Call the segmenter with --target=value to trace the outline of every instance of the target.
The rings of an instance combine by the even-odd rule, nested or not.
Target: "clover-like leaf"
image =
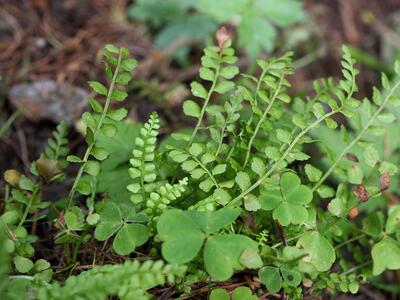
[[[186,213],[176,209],[165,211],[160,217],[157,223],[157,229],[159,237],[164,242],[162,246],[162,255],[170,263],[182,264],[191,261],[197,254],[201,248],[205,237],[205,235],[201,230],[199,225]]]
[[[308,217],[308,213],[305,205],[312,201],[312,192],[310,188],[301,184],[300,178],[294,173],[287,172],[282,175],[280,181],[279,188],[273,190],[262,188],[259,200],[262,209],[267,210],[273,210],[273,218],[279,221],[281,225],[285,226],[291,224],[300,224],[306,221]]]
[[[226,207],[216,211],[199,212],[195,211],[188,211],[187,213],[201,228],[206,234],[214,233],[226,226],[230,224],[240,215],[241,209],[239,208],[232,208]]]
[[[143,245],[148,240],[149,236],[149,232],[146,226],[142,224],[124,224],[117,234],[113,242],[113,248],[117,254],[122,255],[127,255],[134,251],[136,247]]]
[[[278,292],[281,288],[282,284],[282,281],[279,270],[278,268],[274,267],[267,266],[259,270],[258,275],[260,279],[260,280],[267,288],[269,292],[274,293]]]
[[[329,270],[334,262],[336,257],[334,249],[331,243],[322,235],[316,231],[308,231],[301,236],[297,243],[297,247],[303,248],[306,255],[303,259],[303,261],[310,263],[319,271],[322,272]]]
[[[97,240],[102,241],[106,240],[114,234],[121,226],[123,222],[121,212],[117,204],[109,200],[105,205],[100,215],[100,222],[96,227],[94,235]]]
[[[227,234],[225,235],[218,235],[208,238],[204,248],[204,263],[209,274],[215,279],[221,281],[229,279],[233,274],[234,270],[242,270],[245,268],[239,261],[241,255],[246,249],[250,249],[253,253],[257,253],[257,243],[246,236],[235,234]]]
[[[373,275],[378,275],[382,273],[386,269],[392,270],[396,270],[400,269],[400,247],[398,242],[391,238],[386,235],[381,241],[373,246],[371,253],[373,261]]]

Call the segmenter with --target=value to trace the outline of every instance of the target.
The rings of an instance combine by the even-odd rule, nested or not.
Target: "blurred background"
[[[189,96],[188,83],[196,78],[203,46],[213,44],[215,31],[223,25],[228,29],[240,57],[238,64],[243,72],[253,71],[256,59],[280,54],[290,50],[295,52],[296,74],[290,78],[293,85],[293,93],[303,95],[312,91],[312,80],[321,77],[336,76],[340,74],[340,49],[342,44],[348,44],[362,72],[358,79],[361,97],[370,95],[372,85],[379,84],[380,70],[392,74],[393,61],[400,56],[400,0],[223,0],[111,0],[0,0],[0,173],[11,167],[28,173],[31,161],[36,160],[58,122],[65,119],[72,129],[70,135],[72,152],[79,154],[84,139],[77,131],[82,111],[87,108],[87,99],[89,92],[86,81],[95,79],[105,81],[100,53],[103,46],[107,43],[128,47],[139,63],[134,76],[135,80],[128,86],[129,98],[125,103],[131,122],[139,122],[146,119],[151,111],[158,111],[162,119],[164,133],[181,128],[187,124],[181,113],[181,103]]]

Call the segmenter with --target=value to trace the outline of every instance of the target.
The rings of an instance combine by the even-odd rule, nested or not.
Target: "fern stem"
[[[318,188],[329,176],[334,170],[344,155],[359,141],[369,128],[379,115],[386,105],[390,98],[398,87],[399,87],[400,83],[400,81],[399,80],[392,88],[389,93],[385,98],[381,105],[363,128],[356,137],[339,155],[331,166],[320,179],[313,187],[312,190],[313,192],[318,189]]]
[[[262,176],[252,185],[246,190],[232,200],[227,206],[236,206],[241,199],[256,188],[275,171],[278,166],[284,161],[287,156],[295,146],[300,139],[302,137],[309,131],[327,118],[341,111],[341,107],[326,114],[315,121],[306,128],[301,131],[295,138],[277,162]]]
[[[120,50],[116,66],[110,85],[107,95],[106,100],[103,111],[98,122],[95,130],[93,134],[93,141],[88,146],[82,160],[81,165],[76,176],[68,197],[68,202],[67,209],[69,209],[72,203],[75,192],[80,179],[83,174],[83,171],[85,164],[88,160],[92,150],[95,144],[97,136],[102,126],[108,110],[111,100],[112,95],[117,77],[120,67],[122,59],[122,54],[121,50]]]
[[[250,157],[252,145],[253,145],[254,140],[256,137],[260,128],[264,121],[268,113],[272,107],[280,90],[283,79],[283,75],[280,79],[279,84],[270,102],[259,121],[252,136],[251,137],[249,142],[245,160],[243,165],[243,169],[245,168],[247,164]]]
[[[24,211],[23,216],[22,216],[17,228],[21,228],[26,220],[27,217],[30,209],[35,198],[36,198],[37,194],[38,193],[40,189],[39,186],[35,186],[34,191],[33,189],[32,195],[31,195],[28,203],[25,207]]]
[[[218,146],[215,156],[215,157],[219,157],[218,156],[221,150],[223,142],[223,140],[225,136],[226,122],[225,124],[222,130],[221,130],[222,132],[220,140]]]
[[[257,82],[256,89],[254,95],[254,105],[257,105],[257,99],[261,86],[262,81],[266,74],[269,69],[270,68],[265,68],[262,72]],[[253,120],[254,116],[254,112],[252,110],[252,113],[247,123],[248,126],[250,126]]]
[[[189,145],[190,146],[193,142],[194,138],[196,135],[200,127],[208,104],[210,100],[210,99],[218,80],[220,69],[220,63],[219,63],[217,68],[216,69],[215,76],[211,86],[209,90],[203,106],[201,110],[199,118],[190,138]],[[221,50],[219,57],[220,59],[222,56],[222,52]]]
[[[217,182],[212,174],[208,169],[197,157],[193,156],[191,156],[193,160],[195,160],[198,164],[206,173],[213,182],[213,183],[217,189],[218,188],[219,188],[218,182]]]

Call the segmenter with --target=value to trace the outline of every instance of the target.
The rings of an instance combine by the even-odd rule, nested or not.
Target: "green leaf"
[[[400,269],[400,248],[398,242],[386,235],[381,241],[373,246],[371,253],[372,258],[373,262],[373,275],[377,276],[378,275],[385,271],[385,269],[396,270]]]
[[[117,101],[121,101],[125,100],[128,95],[126,91],[125,91],[114,89],[111,96],[111,99],[113,99]]]
[[[310,188],[302,184],[299,178],[295,173],[287,172],[281,176],[279,189],[271,190],[265,187],[261,189],[261,193],[259,197],[259,201],[263,210],[273,210],[273,218],[279,221],[281,225],[286,226],[290,224],[300,224],[306,221],[308,217],[308,213],[305,205],[311,202],[313,196]]]
[[[218,83],[217,84],[214,90],[218,93],[223,94],[227,93],[235,88],[235,86],[234,82],[230,81],[222,81]]]
[[[391,206],[389,209],[388,216],[386,224],[386,230],[387,234],[389,234],[393,233],[397,230],[400,229],[400,205],[394,205],[396,206]]]
[[[331,243],[322,235],[316,231],[308,231],[301,236],[297,243],[297,247],[303,248],[307,256],[302,259],[302,260],[311,264],[320,272],[325,272],[329,270],[334,262],[336,257],[334,249]]]
[[[183,211],[174,209],[164,212],[159,218],[157,224],[158,237],[164,242],[162,245],[162,255],[168,262],[176,264],[182,264],[191,261],[201,249],[205,236],[198,225]]]
[[[107,95],[108,91],[106,87],[102,84],[100,82],[94,81],[89,81],[88,83],[91,88],[97,93],[101,95]]]
[[[353,165],[349,168],[347,173],[348,177],[348,181],[353,184],[361,184],[364,176],[361,168],[356,164],[351,164]]]
[[[34,265],[32,261],[30,259],[20,256],[15,256],[13,259],[14,265],[18,272],[23,273],[27,273],[32,269]]]
[[[127,116],[128,112],[125,108],[120,108],[118,109],[112,110],[107,113],[107,117],[115,121],[120,121],[124,119]]]
[[[97,240],[102,241],[106,240],[110,237],[121,227],[122,223],[122,217],[121,212],[118,205],[110,201],[105,204],[100,214],[100,223],[96,227],[94,235]]]
[[[257,11],[251,10],[247,10],[241,14],[241,21],[238,28],[238,34],[239,38],[238,40],[239,46],[244,47],[249,54],[252,59],[255,59],[262,51],[266,51],[270,52],[273,48],[276,36],[276,30],[268,20],[260,15]]]
[[[213,175],[218,175],[224,173],[226,169],[226,164],[220,164],[216,165],[211,171]]]
[[[281,277],[280,276],[279,269],[275,267],[271,267],[267,266],[259,270],[258,275],[260,279],[260,280],[267,288],[270,293],[277,293],[281,289],[282,281]]]
[[[232,294],[232,300],[258,300],[259,298],[255,295],[253,295],[252,291],[250,288],[243,286],[235,288],[235,289]]]
[[[302,274],[295,268],[284,265],[281,269],[282,275],[284,280],[289,286],[294,287],[298,287],[301,282],[302,278]]]
[[[266,171],[266,167],[264,163],[260,158],[254,157],[252,162],[251,167],[252,171],[254,171],[257,175],[261,176],[260,177],[264,175]]]
[[[43,259],[38,259],[40,260],[35,261],[33,268],[34,272],[40,272],[50,268],[51,266],[49,262],[47,260]]]
[[[94,112],[101,113],[103,110],[103,106],[96,100],[92,97],[89,97],[89,102]]]
[[[97,176],[99,174],[100,168],[100,164],[96,161],[90,160],[86,162],[84,166],[84,171],[89,174],[93,176]]]
[[[194,81],[194,82],[191,83],[191,90],[193,95],[200,98],[205,99],[207,98],[207,92],[203,86],[199,83]]]
[[[282,141],[281,142],[289,144],[291,141],[291,135],[288,131],[280,129],[276,129],[278,130],[276,131],[278,140]]]
[[[139,224],[124,224],[117,234],[113,242],[113,248],[116,253],[120,255],[127,255],[133,252],[135,248],[144,244],[148,240],[149,236],[149,232],[146,226]]]
[[[197,118],[201,115],[200,114],[201,109],[199,105],[193,101],[191,100],[186,100],[183,104],[183,110],[185,114],[185,115]]]
[[[322,173],[320,170],[309,164],[306,164],[305,167],[305,171],[308,178],[311,182],[316,182],[322,177]]]
[[[129,58],[128,59],[124,59],[121,64],[121,68],[129,72],[133,71],[136,67],[137,65],[137,61],[135,59]]]
[[[263,266],[263,263],[261,258],[257,251],[255,251],[251,249],[248,249],[244,250],[239,259],[239,262],[244,266],[247,268],[252,269],[257,269]]]
[[[187,211],[186,214],[188,216],[201,228],[201,230],[208,234],[215,233],[226,226],[230,225],[240,214],[241,210],[240,208],[234,208],[226,207],[215,211],[208,211],[204,212],[192,211]]]
[[[102,133],[106,136],[110,138],[114,137],[115,133],[116,135],[117,130],[116,126],[112,124],[103,124],[101,128]]]
[[[235,181],[238,185],[242,191],[244,191],[248,189],[251,185],[251,181],[250,177],[247,173],[243,172],[239,172],[235,178]]]
[[[214,288],[210,294],[209,300],[230,300],[229,294],[228,293],[225,289],[219,288],[215,289]]]
[[[369,166],[373,168],[379,160],[379,154],[377,150],[371,145],[364,150],[364,157],[365,163]]]
[[[241,255],[247,248],[257,253],[257,244],[252,240],[246,236],[235,234],[230,234],[228,235],[219,235],[208,238],[204,248],[204,262],[208,273],[215,279],[221,281],[229,279],[233,274],[234,270],[243,270],[244,266],[239,261]]]

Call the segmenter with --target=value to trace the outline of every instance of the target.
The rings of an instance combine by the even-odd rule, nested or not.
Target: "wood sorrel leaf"
[[[303,261],[311,263],[318,271],[323,272],[329,270],[334,262],[336,257],[334,249],[331,243],[322,235],[316,231],[308,231],[301,236],[297,243],[297,247],[303,248],[306,254],[309,254],[303,258]]]

